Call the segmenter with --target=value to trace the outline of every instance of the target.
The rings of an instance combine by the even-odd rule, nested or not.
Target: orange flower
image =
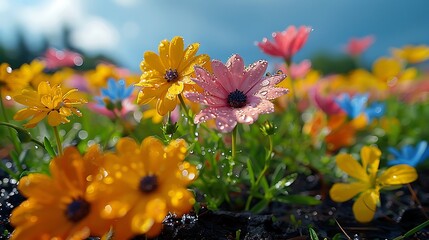
[[[169,212],[181,215],[191,210],[195,201],[191,192],[185,187],[196,178],[197,171],[195,166],[183,161],[187,150],[185,140],[172,141],[167,147],[161,141],[153,137],[147,137],[140,146],[131,138],[121,138],[116,145],[117,153],[106,154],[106,158],[104,166],[108,175],[102,181],[96,182],[88,189],[106,200],[101,214],[102,218],[115,219],[114,232],[115,239],[128,239],[133,236],[144,234],[148,237],[154,237],[160,233],[163,220]]]
[[[66,148],[63,155],[52,160],[50,167],[51,176],[37,173],[31,174],[22,178],[19,183],[18,188],[21,193],[28,199],[12,211],[10,220],[15,229],[10,240],[56,239],[60,240],[71,239],[76,240],[85,239],[91,235],[95,235],[100,236],[108,231],[110,227],[110,223],[100,218],[99,212],[103,207],[96,198],[89,198],[87,188],[90,183],[96,179],[100,170],[99,165],[104,160],[97,146],[92,146],[84,156],[81,156],[77,149],[73,147]]]

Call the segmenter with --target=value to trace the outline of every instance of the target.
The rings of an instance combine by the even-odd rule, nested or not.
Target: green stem
[[[15,180],[19,180],[19,176],[16,174],[10,169],[2,162],[0,162],[0,169],[1,169],[7,173],[8,173],[10,177],[14,178]]]
[[[22,148],[20,144],[18,139],[16,138],[11,129],[8,129],[11,140],[18,154],[22,152]],[[6,123],[9,123],[9,121],[3,101],[3,97],[0,88],[0,102],[1,110],[3,114],[4,119]]]
[[[192,142],[196,141],[195,140],[196,125],[195,125],[193,121],[193,117],[190,115],[188,107],[187,107],[181,94],[179,94],[178,97],[181,104],[181,107],[185,113],[185,114],[187,118],[188,123],[191,127]]]
[[[268,136],[269,142],[269,147],[264,164],[264,168],[263,169],[258,176],[256,181],[255,182],[255,183],[251,188],[250,196],[248,198],[246,202],[245,209],[247,211],[249,210],[253,195],[254,190],[258,188],[260,182],[265,175],[269,168],[272,156],[273,148],[273,141],[271,136]]]
[[[236,149],[237,133],[237,126],[235,126],[232,132],[231,147],[231,161],[234,162],[236,158]]]
[[[59,133],[57,126],[53,126],[55,136],[56,140],[57,147],[58,151],[58,156],[59,156],[63,155],[63,151],[62,144]]]

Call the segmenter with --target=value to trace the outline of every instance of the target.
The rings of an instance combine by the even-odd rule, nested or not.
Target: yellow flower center
[[[140,180],[139,189],[144,193],[149,193],[154,191],[158,187],[158,183],[157,176],[155,175],[147,175]]]
[[[90,205],[87,201],[82,198],[79,198],[72,200],[72,202],[68,204],[65,214],[67,219],[74,223],[78,222],[84,218],[89,214],[90,210]]]
[[[167,81],[167,82],[171,82],[177,80],[179,76],[179,75],[176,69],[173,69],[169,68],[171,69],[167,70],[164,76],[164,79],[168,80]]]

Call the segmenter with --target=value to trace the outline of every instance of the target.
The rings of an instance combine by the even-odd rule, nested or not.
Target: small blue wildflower
[[[387,163],[389,165],[406,164],[414,167],[418,165],[420,163],[428,158],[429,158],[429,150],[428,143],[425,141],[421,141],[414,147],[410,145],[405,145],[399,152],[396,148],[389,147],[388,150],[395,158]]]
[[[107,107],[108,103],[116,105],[121,103],[124,100],[131,96],[133,90],[133,86],[127,87],[125,85],[125,81],[123,80],[116,81],[113,79],[109,79],[107,88],[102,88],[101,91],[101,95],[100,97],[96,97],[96,99],[100,105],[106,105]]]
[[[385,103],[381,102],[375,102],[366,108],[364,112],[367,118],[369,123],[372,122],[373,119],[380,118],[385,115],[385,107],[386,109]]]
[[[370,94],[357,94],[351,98],[348,94],[342,94],[341,96],[335,99],[336,103],[339,105],[342,110],[346,112],[347,116],[353,119],[357,117],[364,112],[369,95]]]

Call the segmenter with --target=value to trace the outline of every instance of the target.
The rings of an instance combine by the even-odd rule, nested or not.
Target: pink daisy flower
[[[262,42],[258,42],[257,45],[263,52],[271,56],[278,57],[283,57],[286,61],[290,61],[292,57],[301,49],[307,40],[308,36],[311,31],[311,28],[306,26],[300,26],[298,29],[294,26],[289,26],[285,31],[279,32],[274,32],[272,35],[274,41],[270,41],[266,38],[263,39]]]
[[[191,101],[200,103],[208,106],[195,116],[194,121],[197,124],[212,119],[216,119],[216,125],[218,130],[222,132],[231,132],[238,123],[251,124],[255,122],[260,114],[269,113],[274,112],[274,104],[269,101],[287,93],[288,89],[277,87],[275,85],[282,81],[286,76],[281,74],[265,77],[265,73],[268,65],[266,61],[258,61],[245,68],[243,60],[240,55],[233,55],[225,65],[220,61],[216,60],[212,61],[213,74],[198,66],[195,67],[196,78],[191,79],[197,84],[204,89],[204,93],[192,92],[188,92],[184,95]]]

